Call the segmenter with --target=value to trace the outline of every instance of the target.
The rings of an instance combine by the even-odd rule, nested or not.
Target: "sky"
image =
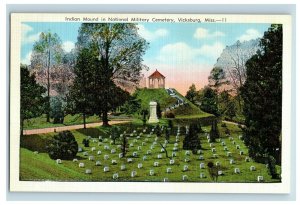
[[[149,71],[143,71],[144,76],[147,77],[153,73],[156,69],[166,77],[166,87],[174,88],[184,95],[193,82],[196,86],[198,90],[203,87],[208,83],[208,77],[211,70],[225,47],[233,44],[239,39],[241,42],[262,37],[264,32],[270,27],[270,24],[252,24],[246,23],[240,24],[232,23],[221,24],[215,23],[138,23],[139,34],[149,42],[149,48],[147,49],[143,58],[145,65],[149,67]],[[40,32],[49,31],[58,34],[61,39],[64,50],[68,52],[74,47],[77,40],[78,30],[82,23],[60,22],[28,22],[22,23],[21,62],[30,65],[30,57],[34,42],[38,40]]]

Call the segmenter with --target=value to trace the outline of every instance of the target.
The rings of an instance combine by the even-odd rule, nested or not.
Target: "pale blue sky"
[[[228,45],[232,45],[238,40],[242,41],[254,39],[262,37],[264,33],[271,24],[256,24],[242,23],[244,24],[230,23],[223,24],[219,23],[138,23],[139,30],[139,34],[143,37],[150,43],[149,48],[146,52],[144,58],[144,63],[151,69],[147,72],[145,72],[145,76],[149,75],[153,70],[158,69],[165,75],[168,76],[167,85],[172,86],[176,84],[181,83],[183,87],[182,92],[192,83],[195,83],[198,88],[202,87],[205,84],[210,71],[224,48]],[[30,63],[30,53],[33,47],[34,42],[38,39],[39,33],[50,30],[50,31],[59,35],[62,41],[64,50],[68,51],[73,48],[77,40],[78,30],[82,23],[58,22],[27,22],[22,24],[22,35],[21,62],[26,64]],[[177,81],[184,74],[187,80]]]

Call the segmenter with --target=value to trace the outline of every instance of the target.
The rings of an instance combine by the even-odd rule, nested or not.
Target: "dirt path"
[[[67,130],[74,130],[83,128],[83,124],[79,124],[81,125],[73,125],[57,127],[46,128],[36,129],[28,130],[24,130],[23,133],[24,135],[41,134],[55,132],[59,132]],[[88,128],[100,126],[102,125],[102,122],[98,123],[92,123],[86,124],[87,129]],[[125,121],[109,121],[109,124],[112,125],[116,124],[127,123],[131,121],[127,121],[123,120]]]
[[[234,122],[223,120],[222,122],[230,124],[236,125],[238,125],[236,126],[241,125],[243,128],[245,125]]]

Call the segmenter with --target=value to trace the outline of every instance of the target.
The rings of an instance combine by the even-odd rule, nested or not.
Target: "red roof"
[[[163,76],[158,70],[157,72],[157,68],[156,71],[149,76],[148,78],[165,78],[164,74]]]

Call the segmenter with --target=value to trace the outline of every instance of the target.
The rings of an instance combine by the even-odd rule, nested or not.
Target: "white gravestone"
[[[153,176],[154,174],[154,170],[150,170],[149,173],[150,176]]]
[[[240,169],[239,168],[235,168],[234,171],[235,174],[239,174],[240,173]]]
[[[87,174],[92,174],[92,170],[90,169],[86,169],[85,172]]]
[[[139,162],[138,167],[140,170],[143,166],[143,164],[141,163],[140,164]]]
[[[119,155],[119,158],[123,158],[123,153],[119,153],[118,157]]]
[[[132,178],[136,176],[137,174],[137,172],[136,171],[132,171],[131,174],[131,176]]]
[[[258,176],[257,179],[258,182],[262,182],[264,180],[263,177],[264,176]]]
[[[159,121],[157,117],[157,103],[153,101],[152,100],[149,104],[150,108],[150,116],[148,122],[151,123],[158,123]]]
[[[223,171],[221,170],[219,170],[218,173],[218,175],[223,175]]]
[[[94,161],[95,157],[94,159],[94,156],[89,156],[88,160],[89,158],[89,161]]]
[[[114,173],[113,175],[113,179],[118,179],[119,175],[118,177],[118,173]]]
[[[234,164],[235,163],[234,159],[230,159],[230,164]]]
[[[172,158],[169,162],[170,165],[173,165],[175,162]]]
[[[205,174],[204,173],[200,173],[200,178],[205,178]]]
[[[101,155],[102,152],[100,150],[96,153],[99,155]]]
[[[101,164],[101,162],[100,161],[96,161],[95,166],[100,166]]]
[[[123,164],[123,166],[122,164],[120,168],[123,172],[126,168],[126,165]]]
[[[116,160],[112,160],[111,162],[114,166],[115,164],[116,166],[117,162]]]
[[[109,171],[109,167],[105,166],[103,170],[105,171],[103,172],[108,172]]]
[[[167,173],[171,173],[172,172],[172,168],[169,168],[169,166],[166,170]]]
[[[133,162],[132,158],[128,158],[127,161],[129,163]]]
[[[84,167],[84,163],[79,163],[79,167],[82,168]]]
[[[182,181],[187,181],[188,180],[188,176],[187,175],[183,175],[182,177]]]
[[[187,171],[188,169],[188,165],[184,165],[183,170],[183,171]]]
[[[255,171],[256,170],[255,166],[251,166],[250,169],[250,171]]]
[[[61,164],[62,162],[62,160],[61,159],[57,159],[56,162],[57,164]]]
[[[143,161],[146,161],[147,160],[147,156],[143,156]]]
[[[78,160],[79,159],[75,158],[74,157],[73,162],[78,162]]]
[[[205,164],[204,163],[200,163],[200,169],[204,169],[205,168]]]
[[[202,155],[200,155],[199,158],[199,160],[204,160],[204,156]]]
[[[154,162],[154,167],[158,167],[159,166],[159,162]]]
[[[158,159],[162,159],[162,155],[160,154],[158,154],[157,157]]]
[[[96,149],[97,148],[93,147],[92,146],[91,151],[95,151]]]

